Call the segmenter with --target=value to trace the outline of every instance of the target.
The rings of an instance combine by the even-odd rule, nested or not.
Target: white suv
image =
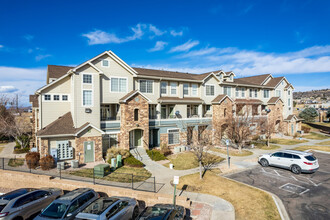
[[[265,167],[270,165],[287,169],[290,169],[293,173],[298,174],[302,172],[308,173],[312,173],[316,171],[319,167],[318,160],[314,157],[312,153],[305,152],[292,150],[282,150],[284,151],[280,151],[273,153],[261,155],[258,160],[261,165]]]

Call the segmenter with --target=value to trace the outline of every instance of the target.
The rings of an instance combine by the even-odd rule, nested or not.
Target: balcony
[[[101,121],[116,121],[120,120],[120,105],[116,104],[102,104],[100,109]]]

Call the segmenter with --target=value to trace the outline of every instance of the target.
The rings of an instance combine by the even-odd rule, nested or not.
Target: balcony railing
[[[113,121],[120,120],[120,116],[117,116],[113,117],[101,117],[101,121]]]

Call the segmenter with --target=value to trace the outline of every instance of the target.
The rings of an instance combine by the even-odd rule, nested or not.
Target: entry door
[[[295,125],[291,124],[291,135],[294,135],[294,126]]]
[[[135,144],[134,142],[135,147],[140,146],[142,146],[142,130],[138,129],[137,129],[136,128],[134,136],[135,142],[134,140]]]
[[[92,141],[86,141],[88,142],[84,142],[84,154],[85,162],[94,162],[94,142]]]

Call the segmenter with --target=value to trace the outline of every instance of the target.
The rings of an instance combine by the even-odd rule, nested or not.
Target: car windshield
[[[41,214],[41,216],[52,218],[62,218],[62,217],[66,211],[68,206],[66,204],[60,203],[53,203],[47,207]]]
[[[23,195],[29,192],[31,192],[35,190],[33,189],[17,189],[19,190],[15,190],[11,192],[5,194],[1,196],[0,195],[0,199],[5,200],[11,200]]]
[[[310,156],[305,156],[305,158],[309,161],[314,161],[317,159],[312,155],[308,155]]]
[[[140,220],[162,220],[166,215],[169,211],[169,210],[165,208],[149,207],[141,214]]]
[[[113,199],[107,198],[99,198],[88,206],[81,212],[86,213],[88,213],[93,214],[100,215],[109,207],[119,199],[111,198]]]

